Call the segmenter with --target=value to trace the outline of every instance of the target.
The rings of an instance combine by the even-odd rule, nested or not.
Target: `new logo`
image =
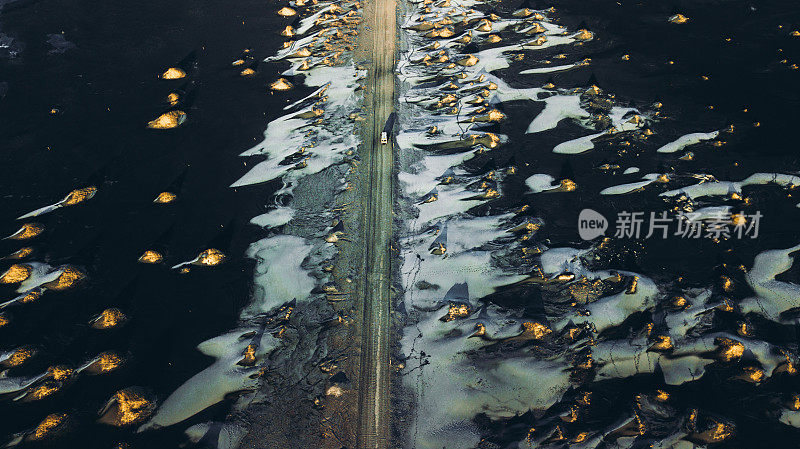
[[[578,219],[578,229],[581,239],[586,240],[591,240],[604,234],[609,225],[608,220],[601,214],[591,209],[583,209],[580,213]]]

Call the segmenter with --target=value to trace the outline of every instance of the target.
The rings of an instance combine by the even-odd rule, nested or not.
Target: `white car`
[[[385,145],[386,144],[388,143],[388,138],[387,131],[386,133],[385,131],[381,133],[381,144]]]

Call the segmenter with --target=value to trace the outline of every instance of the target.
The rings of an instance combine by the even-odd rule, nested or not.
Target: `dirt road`
[[[362,216],[362,241],[365,245],[362,271],[365,275],[360,283],[363,300],[363,313],[359,391],[359,412],[358,447],[366,449],[388,448],[390,435],[389,416],[389,311],[390,302],[392,214],[393,200],[393,143],[381,144],[380,135],[387,119],[394,107],[395,83],[396,7],[395,0],[365,0],[365,22],[370,28],[361,41],[362,49],[370,61],[364,102],[367,110],[369,125],[364,127],[361,173],[362,182],[359,199]]]

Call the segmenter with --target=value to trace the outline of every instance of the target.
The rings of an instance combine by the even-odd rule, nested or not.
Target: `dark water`
[[[591,81],[615,95],[621,104],[645,109],[656,100],[663,103],[662,118],[655,127],[659,133],[652,145],[657,147],[690,132],[705,132],[734,124],[736,133],[724,137],[726,144],[722,149],[700,150],[695,147],[696,159],[691,162],[675,161],[681,153],[615,156],[604,150],[575,156],[541,155],[560,142],[568,129],[535,136],[520,134],[519,127],[510,126],[502,131],[515,134],[521,148],[542,148],[533,160],[525,160],[527,152],[521,151],[515,156],[533,164],[538,173],[571,173],[589,186],[563,201],[549,199],[535,206],[560,211],[571,203],[570,214],[558,214],[563,221],[547,230],[564,238],[575,237],[577,214],[583,207],[595,207],[611,216],[622,210],[666,210],[668,206],[654,195],[600,197],[596,185],[609,186],[608,176],[595,168],[605,163],[618,163],[621,167],[638,166],[641,174],[672,171],[714,174],[718,180],[739,181],[758,171],[791,173],[800,167],[793,129],[798,117],[798,94],[793,87],[800,78],[800,72],[788,67],[800,58],[800,39],[790,36],[800,12],[793,2],[693,2],[684,8],[653,2],[601,2],[561,2],[557,7],[559,20],[573,29],[582,23],[597,33],[594,41],[570,51],[570,61],[591,58],[593,63],[589,67],[551,75],[525,75],[514,81],[521,85],[539,86],[551,78],[558,87],[588,86]],[[776,207],[761,223],[767,228],[760,238],[765,247],[776,247],[790,243],[796,235],[797,201],[784,195],[773,204],[758,204],[763,207]],[[665,20],[677,10],[692,18],[688,24],[676,26]],[[709,265],[708,260],[694,261],[687,257],[685,271],[701,270]],[[520,121],[538,111],[511,109]],[[631,61],[624,62],[619,59],[627,53]],[[621,184],[635,180],[619,177]],[[554,49],[548,53],[555,54],[562,50]],[[689,246],[687,252],[698,253]]]
[[[195,350],[196,345],[233,327],[242,306],[248,302],[252,280],[252,263],[243,257],[246,246],[257,239],[260,231],[247,221],[262,211],[274,185],[236,190],[227,187],[247,170],[237,155],[260,139],[268,113],[278,105],[266,87],[279,71],[275,65],[262,65],[254,77],[245,78],[229,65],[248,46],[257,58],[275,52],[281,19],[261,2],[165,2],[21,1],[6,3],[0,13],[0,31],[14,40],[15,54],[0,50],[0,81],[7,83],[7,93],[0,101],[0,178],[2,182],[0,234],[9,235],[21,226],[15,217],[60,200],[72,189],[100,181],[96,198],[31,220],[45,224],[46,232],[32,241],[37,251],[31,259],[55,266],[67,263],[80,267],[88,276],[78,287],[62,292],[48,292],[36,303],[8,309],[12,323],[0,329],[0,351],[33,344],[39,354],[28,363],[7,373],[10,377],[41,374],[49,365],[79,366],[102,351],[113,350],[127,359],[122,369],[103,376],[81,376],[51,398],[29,403],[0,402],[0,441],[37,425],[49,413],[68,413],[73,427],[55,446],[105,448],[123,440],[135,446],[177,447],[186,426],[138,435],[131,429],[119,429],[94,423],[101,406],[119,389],[141,385],[161,400],[212,361]],[[186,109],[188,121],[176,130],[146,130],[145,125],[165,110],[165,96],[187,80],[159,80],[158,75],[196,49],[198,69],[188,77],[196,83],[196,101]],[[211,243],[223,241],[227,264],[182,275],[167,267],[193,258]],[[103,331],[89,328],[88,320],[108,307],[119,307],[130,319],[122,328]],[[165,264],[152,267],[136,263],[138,257],[158,240],[167,251]],[[175,203],[158,206],[151,201],[185,171],[185,178]],[[194,417],[187,424],[224,418],[229,404],[219,404]],[[21,242],[0,241],[3,256],[22,247]],[[10,286],[0,286],[0,301],[17,296]],[[2,262],[3,272],[11,262]]]
[[[640,173],[712,173],[718,180],[739,181],[756,172],[796,173],[800,166],[795,129],[799,118],[797,85],[800,72],[791,66],[800,60],[800,39],[789,34],[798,27],[800,4],[788,1],[710,1],[688,2],[624,1],[563,1],[556,3],[558,22],[574,29],[584,26],[596,33],[593,41],[570,50],[568,63],[591,57],[591,66],[556,74],[513,76],[530,62],[515,63],[501,76],[516,87],[540,86],[551,79],[557,87],[586,87],[594,83],[615,94],[618,104],[645,109],[655,101],[663,102],[662,118],[651,126],[658,133],[640,155],[636,150],[618,155],[612,146],[597,145],[593,152],[572,156],[551,154],[550,149],[565,140],[587,134],[577,126],[563,122],[557,130],[525,136],[523,125],[540,111],[518,103],[505,106],[512,123],[494,128],[512,138],[512,146],[490,156],[502,162],[513,156],[518,165],[530,164],[520,170],[521,179],[539,172],[577,181],[578,192],[525,196],[526,186],[513,180],[503,187],[506,201],[496,205],[501,209],[529,204],[533,215],[546,219],[539,237],[550,246],[587,246],[577,236],[577,215],[583,208],[592,208],[611,218],[612,233],[616,214],[621,211],[667,211],[673,206],[657,196],[660,192],[678,187],[674,184],[630,195],[600,196],[600,188],[634,181],[639,177],[612,177],[596,168],[605,163],[640,167]],[[732,368],[711,365],[702,379],[679,386],[665,386],[661,373],[585,384],[584,389],[593,391],[593,402],[579,429],[603,429],[630,411],[637,394],[666,389],[676,409],[700,408],[710,414],[727,418],[736,423],[736,436],[717,447],[796,447],[800,430],[777,422],[774,409],[800,387],[797,376],[778,375],[758,386],[730,380]],[[740,265],[752,266],[753,256],[764,250],[797,245],[799,212],[797,195],[777,187],[754,187],[745,190],[754,201],[745,212],[762,211],[761,233],[758,239],[734,239],[718,244],[706,239],[686,240],[675,237],[664,240],[614,240],[602,268],[633,270],[666,284],[683,275],[687,286],[713,286],[715,296],[726,295],[720,288],[720,275],[732,276],[740,286],[745,280],[727,267]],[[654,149],[684,134],[720,129],[733,124],[735,132],[721,138],[727,142],[722,148],[700,145],[692,149],[697,157],[692,162],[677,161],[681,153],[660,155]],[[539,420],[529,413],[500,425],[479,419],[490,441],[503,445],[523,439],[529,429],[566,409],[557,405]],[[794,325],[782,325],[752,316],[760,339],[796,350],[799,336]],[[529,312],[544,314],[538,291],[513,289],[486,299],[510,308],[524,305]],[[617,330],[620,339],[651,318],[648,313],[633,316]],[[739,316],[722,313],[714,321],[715,329],[732,331]],[[685,25],[672,25],[665,19],[679,11],[692,19]],[[536,54],[548,58],[564,50],[556,48]],[[735,300],[747,296],[746,290],[727,294]],[[498,10],[513,11],[519,3],[498,6]],[[796,266],[782,278],[796,279]],[[527,5],[547,8],[548,2]],[[620,60],[627,53],[630,61]],[[486,160],[474,163],[479,168]]]

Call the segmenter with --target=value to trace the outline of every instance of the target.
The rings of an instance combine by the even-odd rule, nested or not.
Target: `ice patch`
[[[594,144],[592,140],[607,133],[605,132],[602,132],[590,135],[571,140],[558,144],[553,150],[554,153],[563,154],[581,154],[594,148]]]
[[[579,67],[585,66],[588,64],[581,62],[576,63],[556,66],[549,66],[530,69],[524,70],[519,73],[521,74],[540,74],[560,72],[570,70],[574,68]]]
[[[754,185],[764,185],[773,183],[783,187],[792,186],[800,186],[800,177],[794,175],[790,175],[774,173],[756,173],[739,182],[710,180],[712,181],[702,181],[697,184],[661,193],[660,196],[667,197],[673,197],[681,195],[685,196],[690,199],[696,199],[709,196],[727,196],[733,193],[741,193],[743,187]]]
[[[668,143],[657,150],[658,153],[674,153],[680,151],[689,146],[694,145],[703,141],[714,139],[719,135],[719,131],[712,131],[714,132],[702,133],[694,133],[685,135],[672,142]]]
[[[800,307],[800,286],[795,284],[776,280],[776,276],[786,271],[792,267],[795,258],[789,255],[800,250],[800,245],[786,249],[765,251],[756,256],[752,269],[746,275],[747,282],[757,296],[744,299],[740,304],[743,313],[755,313],[766,317],[774,321],[795,321],[782,319],[781,314]]]
[[[634,166],[635,167],[630,167],[624,170],[623,174],[625,175],[638,173],[640,170],[639,168]]]
[[[553,129],[563,120],[568,118],[583,119],[587,118],[591,115],[581,107],[579,95],[555,95],[545,99],[545,108],[530,124],[527,129],[526,133],[536,133],[548,130]]]
[[[253,301],[246,312],[252,315],[269,312],[292,300],[304,301],[308,299],[315,284],[314,280],[307,271],[302,268],[302,264],[313,248],[311,244],[301,237],[289,235],[276,235],[251,244],[247,252],[247,256],[257,260],[255,271],[255,291],[253,295]]]
[[[558,187],[558,183],[554,185],[555,178],[549,175],[545,174],[536,174],[531,176],[525,180],[525,184],[530,188],[533,193],[537,193],[553,189]]]
[[[259,215],[251,219],[250,223],[267,229],[285,225],[293,218],[295,213],[294,209],[287,207],[280,207],[263,214]]]
[[[614,186],[603,189],[600,193],[602,195],[616,195],[625,194],[637,191],[639,191],[645,187],[655,182],[662,175],[655,173],[651,173],[644,176],[642,181]]]
[[[232,332],[206,341],[197,346],[201,353],[217,359],[213,364],[188,380],[172,393],[159,408],[156,414],[146,423],[139,428],[138,432],[166,427],[179,423],[223,400],[228,394],[257,387],[258,368],[236,365],[242,358],[246,347],[251,343],[251,339],[243,337],[247,334],[247,330]],[[279,346],[279,340],[268,334],[263,334],[256,350],[256,358],[262,358]]]

